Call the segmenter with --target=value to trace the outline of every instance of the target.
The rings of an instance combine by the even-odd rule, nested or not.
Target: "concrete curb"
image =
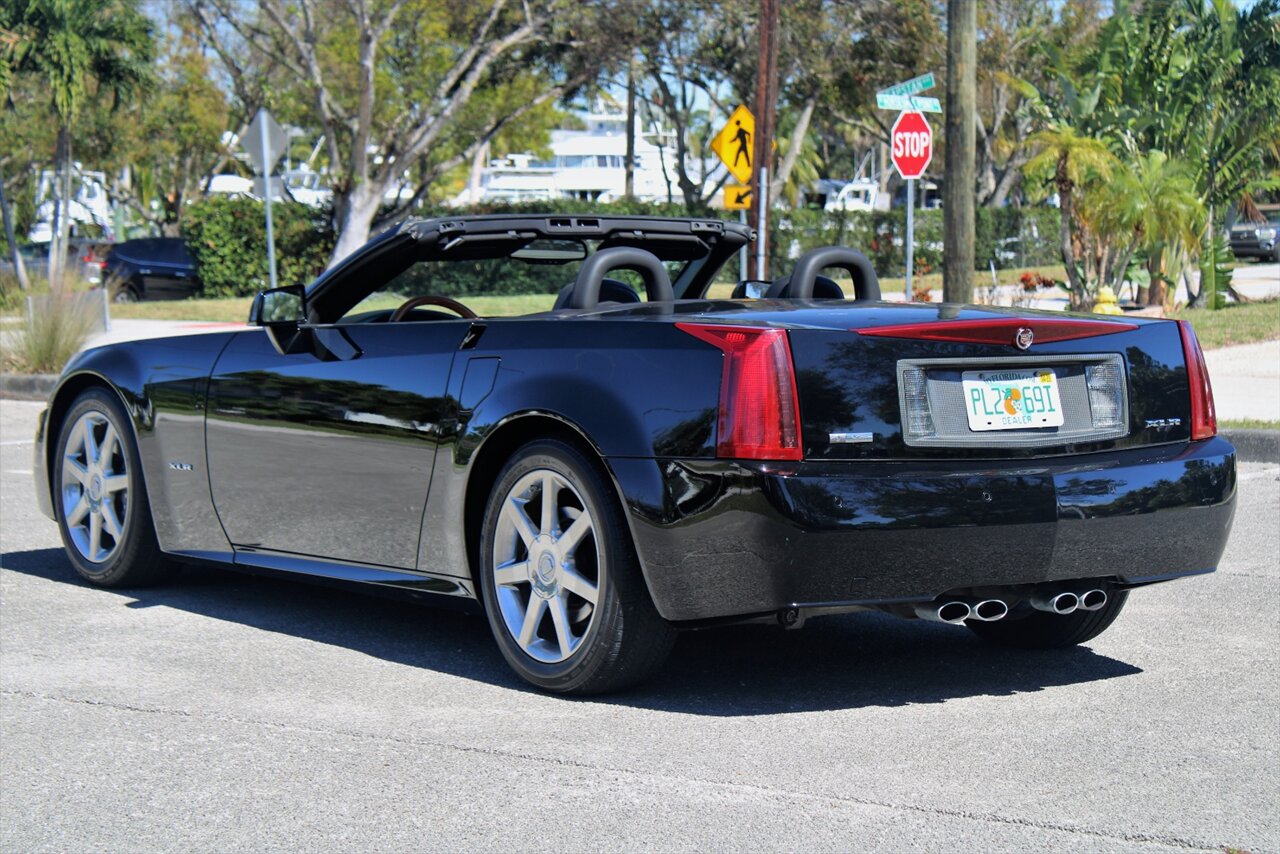
[[[1249,462],[1265,462],[1276,463],[1280,462],[1280,430],[1272,429],[1223,429],[1220,434],[1235,446],[1239,460]]]
[[[47,400],[55,387],[59,378],[57,374],[29,374],[1,373],[0,378],[0,398],[42,401]]]

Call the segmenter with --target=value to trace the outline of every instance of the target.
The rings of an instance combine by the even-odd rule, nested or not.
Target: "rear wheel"
[[[482,529],[480,586],[491,628],[506,660],[523,679],[541,688],[564,694],[589,694],[617,690],[642,681],[660,668],[674,642],[675,630],[658,615],[647,591],[615,490],[590,460],[575,447],[556,440],[539,440],[519,449],[501,472],[489,498]]]
[[[1128,591],[1113,591],[1106,604],[1096,611],[1077,610],[1065,615],[1036,611],[1027,616],[987,622],[972,620],[966,622],[967,627],[980,637],[988,641],[1005,646],[1032,649],[1062,648],[1082,644],[1098,636],[1115,621],[1127,601]]]
[[[111,276],[106,285],[114,303],[131,303],[138,302],[140,290],[136,287],[133,279],[126,279],[116,276]]]
[[[104,388],[91,388],[80,395],[68,411],[59,435],[54,464],[55,510],[64,545],[75,570],[85,579],[97,585],[109,587],[142,586],[160,581],[171,572],[172,563],[160,550],[153,526],[139,456],[126,413],[117,398]]]

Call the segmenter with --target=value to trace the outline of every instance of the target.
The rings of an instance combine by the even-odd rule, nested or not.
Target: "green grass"
[[[241,322],[247,319],[252,298],[196,299],[117,304],[113,304],[111,312],[112,318],[131,319],[146,319],[219,322]],[[523,294],[519,295],[465,297],[461,301],[482,316],[512,316],[548,310],[554,304],[555,294]],[[395,308],[405,300],[401,297],[386,296],[367,300],[362,306],[363,310]]]
[[[1203,349],[1214,349],[1228,346],[1280,339],[1280,299],[1246,303],[1229,303],[1222,309],[1215,311],[1203,309],[1186,309],[1168,315],[1173,318],[1191,322]]]
[[[1243,418],[1241,419],[1220,419],[1218,422],[1219,428],[1236,429],[1259,429],[1280,430],[1280,421],[1249,418]]]

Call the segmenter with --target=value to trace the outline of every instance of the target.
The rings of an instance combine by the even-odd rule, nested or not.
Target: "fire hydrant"
[[[1115,315],[1122,315],[1123,311],[1118,304],[1117,298],[1113,290],[1110,286],[1102,286],[1098,291],[1095,303],[1092,309],[1092,313]]]

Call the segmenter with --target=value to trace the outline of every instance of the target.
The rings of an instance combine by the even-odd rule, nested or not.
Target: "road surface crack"
[[[1222,847],[1173,836],[1138,833],[1114,833],[1084,826],[1038,821],[1021,817],[888,801],[842,794],[822,794],[759,784],[662,773],[590,763],[517,751],[341,728],[330,728],[158,706],[145,706],[93,698],[56,695],[17,689],[0,689],[0,695],[98,707],[117,711],[204,720],[327,736],[340,736],[356,740],[387,742],[421,748],[430,748],[552,765],[561,767],[666,781],[675,781],[757,793],[772,797],[868,807],[1066,833],[1125,843],[1150,843],[1191,850],[1220,852]]]

